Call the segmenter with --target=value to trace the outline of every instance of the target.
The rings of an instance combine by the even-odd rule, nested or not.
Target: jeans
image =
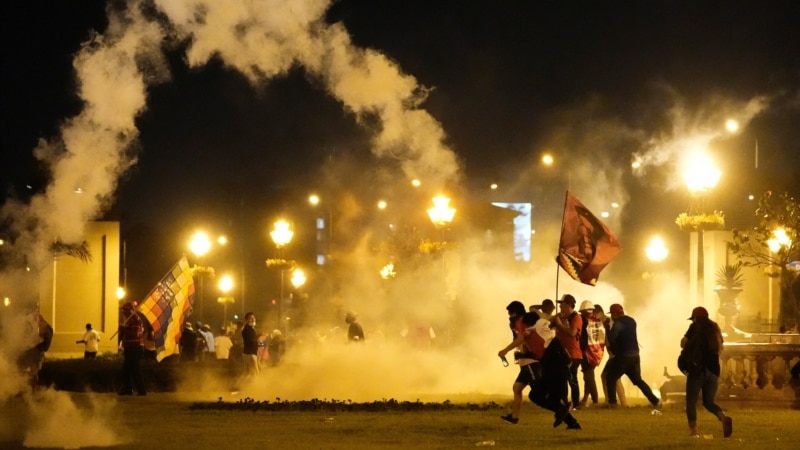
[[[703,405],[706,409],[717,417],[721,419],[724,414],[722,408],[715,403],[715,398],[718,388],[718,376],[709,371],[705,368],[701,374],[688,374],[686,384],[686,413],[689,426],[693,428],[697,425],[697,415],[696,406],[701,390],[702,394]]]

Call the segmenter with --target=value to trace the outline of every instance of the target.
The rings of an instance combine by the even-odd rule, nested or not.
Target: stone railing
[[[773,404],[777,402],[787,402],[793,407],[800,408],[800,392],[796,382],[792,383],[790,371],[800,358],[800,334],[755,333],[737,337],[737,342],[726,342],[721,356],[720,394],[734,400],[765,402]]]

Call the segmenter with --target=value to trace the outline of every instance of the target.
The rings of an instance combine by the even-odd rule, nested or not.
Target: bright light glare
[[[382,210],[386,208],[387,206],[387,202],[382,200],[377,203],[377,208]]]
[[[311,205],[315,206],[319,204],[320,200],[320,198],[315,194],[313,194],[309,196],[308,200]]]
[[[602,211],[600,215],[604,218],[608,218],[610,216],[609,212],[605,211]]]
[[[775,253],[779,251],[783,248],[787,248],[791,246],[792,241],[783,228],[779,228],[773,231],[773,237],[767,241],[768,246],[771,252]]]
[[[193,237],[189,245],[190,249],[195,256],[200,257],[206,254],[210,249],[211,243],[207,234],[203,232],[197,232]]]
[[[493,183],[490,185],[490,189],[495,190],[499,187],[498,186],[497,183]]]
[[[650,261],[655,262],[660,262],[664,260],[668,255],[669,251],[665,246],[664,241],[659,237],[653,237],[650,242],[649,246],[645,250],[647,256]]]
[[[281,247],[291,242],[294,232],[290,228],[290,224],[286,221],[281,219],[274,223],[274,230],[269,233],[274,243],[279,247]]]
[[[733,133],[739,130],[739,124],[736,120],[732,119],[728,119],[726,122],[725,126],[728,131],[732,133]]]
[[[299,268],[294,270],[292,274],[291,281],[292,285],[296,288],[298,288],[304,284],[307,279],[303,271]]]
[[[421,185],[421,181],[417,179],[413,179],[411,182],[412,186],[417,187],[419,187]]]
[[[434,207],[427,210],[429,216],[432,222],[436,225],[444,225],[452,222],[456,209],[449,207],[450,198],[440,195],[433,199]]]
[[[220,280],[218,286],[221,291],[226,294],[230,292],[233,287],[233,278],[229,275],[224,275]]]
[[[126,292],[124,288],[122,287],[117,287],[116,291],[116,295],[118,300],[122,300],[126,296]]]
[[[541,162],[547,166],[551,166],[554,162],[554,159],[552,155],[548,153],[545,153],[542,157]]]
[[[692,156],[687,163],[686,169],[684,173],[684,178],[687,186],[690,192],[703,192],[715,187],[718,182],[721,175],[720,170],[715,167],[711,158],[705,154],[699,153]]]
[[[219,236],[217,240],[218,244],[223,246],[227,244],[228,242],[228,240],[226,236],[222,235],[223,236]]]

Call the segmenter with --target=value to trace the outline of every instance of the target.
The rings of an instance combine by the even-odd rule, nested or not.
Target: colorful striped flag
[[[596,285],[600,273],[622,250],[620,243],[612,231],[600,220],[596,217],[575,197],[568,190],[566,197],[557,263],[575,280],[592,286]]]
[[[178,262],[151,291],[139,305],[138,310],[148,321],[152,327],[158,361],[161,361],[168,356],[179,353],[178,344],[185,318],[194,301],[195,288],[190,268],[186,257],[182,257]]]

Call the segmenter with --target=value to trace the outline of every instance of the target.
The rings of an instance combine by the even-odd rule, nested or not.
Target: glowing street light
[[[292,284],[296,289],[304,285],[307,280],[307,278],[303,270],[299,268],[293,270],[291,279],[290,280]]]
[[[733,133],[737,132],[739,129],[739,122],[733,119],[728,119],[726,122],[725,127],[728,132]]]
[[[223,294],[223,296],[217,298],[218,303],[223,304],[223,324],[227,324],[227,305],[235,302],[234,298],[228,295],[233,288],[234,284],[233,279],[230,275],[225,275],[219,280],[218,287]]]
[[[779,228],[773,231],[773,237],[768,240],[767,243],[769,248],[772,253],[777,253],[781,250],[785,248],[789,248],[792,243],[791,239],[784,228]]]
[[[655,263],[661,262],[667,258],[669,251],[666,247],[663,240],[659,237],[653,237],[650,242],[648,247],[645,250],[648,260]]]
[[[199,258],[207,254],[211,246],[211,242],[207,234],[203,232],[196,232],[189,244],[189,248],[195,256]]]
[[[294,233],[290,228],[290,224],[282,219],[274,223],[274,229],[269,233],[272,239],[281,254],[279,255],[280,259],[285,259],[283,253],[283,247],[290,243],[294,234]],[[284,295],[284,284],[286,264],[281,264],[280,289],[280,296],[277,303],[279,326],[282,313],[282,306]]]
[[[274,229],[270,233],[271,238],[278,248],[281,248],[291,242],[294,232],[290,229],[290,225],[287,221],[283,220],[279,220],[274,223]]]
[[[432,222],[436,225],[441,227],[451,223],[457,210],[449,206],[450,198],[440,195],[433,199],[434,207],[427,210],[427,212]]]
[[[205,255],[208,253],[211,247],[211,242],[206,232],[198,231],[193,236],[189,244],[189,248],[196,257],[198,261]],[[200,320],[203,321],[204,317],[204,279],[206,274],[210,272],[206,267],[199,267],[196,262],[193,273],[200,279],[200,287],[199,298],[200,302],[199,315]]]
[[[684,180],[690,192],[695,193],[700,193],[708,191],[716,186],[721,176],[721,171],[714,166],[713,161],[709,156],[703,153],[699,153],[692,156],[687,163],[686,169],[684,173]]]

